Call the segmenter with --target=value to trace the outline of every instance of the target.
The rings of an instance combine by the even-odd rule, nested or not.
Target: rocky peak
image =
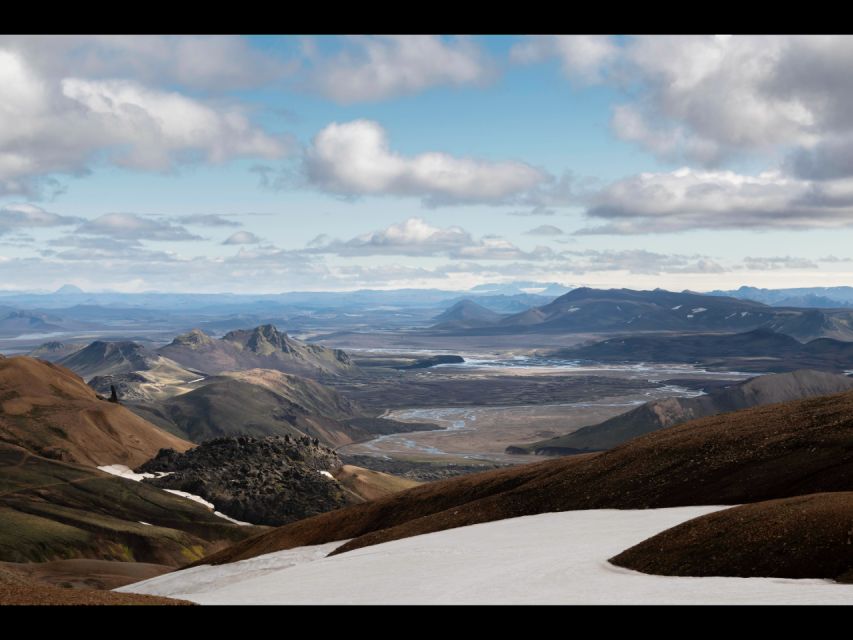
[[[200,329],[194,328],[190,332],[178,336],[173,339],[172,345],[179,346],[184,346],[192,348],[200,347],[212,343],[214,340]]]

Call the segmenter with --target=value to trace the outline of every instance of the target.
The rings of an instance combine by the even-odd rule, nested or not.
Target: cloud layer
[[[547,174],[527,164],[515,161],[495,162],[434,152],[405,156],[391,150],[385,130],[376,122],[367,119],[342,123],[332,123],[318,133],[306,154],[305,171],[309,183],[320,189],[345,196],[380,195],[416,196],[433,205],[456,203],[496,203],[508,202],[548,180]]]

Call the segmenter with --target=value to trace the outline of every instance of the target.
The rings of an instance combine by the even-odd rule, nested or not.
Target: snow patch
[[[334,480],[334,476],[328,471],[324,470],[320,470],[319,473],[329,479]]]
[[[699,307],[692,309],[692,313],[696,314],[701,313],[707,311],[707,308],[702,307]]]
[[[672,306],[672,310],[679,310],[684,305],[678,305],[673,307]]]
[[[143,525],[149,526],[153,526],[152,524],[144,521],[139,521],[137,522]]]
[[[610,565],[607,559],[647,538],[687,520],[728,507],[715,506],[637,510],[595,510],[549,513],[457,528],[366,547],[332,557],[325,557],[338,543],[281,551],[226,565],[194,567],[123,587],[117,591],[169,596],[205,604],[849,604],[853,598],[853,586],[828,581],[757,578],[696,578],[647,575]]]
[[[138,482],[145,478],[155,478],[156,476],[151,473],[135,473],[130,468],[125,465],[117,464],[96,467],[101,471],[127,479]]]

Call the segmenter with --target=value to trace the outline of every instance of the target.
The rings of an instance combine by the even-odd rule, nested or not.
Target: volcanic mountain
[[[790,373],[761,376],[733,385],[712,391],[707,395],[691,398],[669,398],[648,402],[632,410],[595,425],[584,427],[570,434],[530,444],[507,448],[507,453],[534,453],[540,455],[561,455],[609,449],[641,435],[702,417],[768,404],[838,393],[853,389],[853,377],[809,370],[801,370]]]
[[[431,328],[436,329],[449,329],[479,327],[496,324],[503,316],[469,299],[466,299],[458,302],[433,319],[435,323]]]
[[[344,351],[301,342],[278,331],[274,325],[263,325],[251,330],[239,330],[228,333],[220,339],[214,339],[197,329],[175,338],[172,343],[160,349],[158,353],[179,363],[185,367],[214,374],[230,371],[258,368],[271,369],[313,377],[332,376],[354,371],[355,367]]]
[[[586,454],[433,482],[389,497],[299,521],[245,541],[200,562],[224,563],[287,548],[355,538],[334,553],[372,544],[472,524],[553,511],[611,508],[634,509],[711,504],[740,504],[820,492],[853,491],[853,392],[764,406],[700,419],[647,434],[603,453]]]
[[[0,317],[0,334],[9,335],[14,335],[30,333],[44,333],[49,332],[62,331],[63,327],[60,325],[61,319],[55,317],[24,311],[12,311]]]

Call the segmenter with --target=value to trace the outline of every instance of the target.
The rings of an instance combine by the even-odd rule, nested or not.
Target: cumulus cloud
[[[289,147],[282,139],[272,136],[253,126],[238,107],[214,107],[180,93],[152,88],[133,80],[96,80],[74,75],[50,75],[39,71],[21,54],[0,44],[0,193],[35,193],[40,178],[56,173],[77,175],[86,173],[94,163],[107,162],[130,168],[158,171],[168,170],[187,162],[220,163],[235,157],[281,157]]]
[[[819,185],[799,180],[777,171],[751,176],[728,171],[703,171],[683,168],[672,172],[639,174],[614,182],[588,197],[586,213],[589,218],[605,222],[580,230],[578,234],[634,234],[702,229],[772,228],[809,229],[820,227],[844,227],[853,224],[853,183]]]
[[[516,161],[495,162],[466,157],[462,158],[439,152],[429,152],[407,157],[390,149],[386,131],[376,122],[364,119],[343,123],[332,123],[318,133],[306,153],[305,172],[309,183],[325,191],[348,196],[371,195],[420,196],[428,205],[469,202],[499,203],[509,201],[547,181],[547,174],[525,163]]]
[[[413,217],[401,223],[392,225],[382,230],[362,234],[347,241],[331,240],[327,236],[315,238],[309,245],[308,252],[335,254],[341,256],[395,255],[420,256],[449,256],[454,258],[499,260],[512,259],[544,259],[555,255],[550,249],[539,247],[530,252],[523,251],[505,239],[494,236],[485,236],[477,240],[467,231],[457,226],[442,228],[431,225],[421,218]]]
[[[47,211],[35,205],[23,203],[12,203],[0,205],[0,235],[22,229],[42,227],[59,227],[72,225],[81,222],[81,218],[61,215]]]
[[[260,242],[260,238],[251,232],[245,231],[238,231],[227,238],[222,244],[225,245],[244,245],[257,244]]]
[[[92,220],[86,221],[77,228],[77,233],[88,235],[103,236],[132,241],[144,240],[165,241],[177,241],[200,240],[200,236],[192,234],[183,227],[161,219],[146,217],[131,213],[113,213],[100,216]]]
[[[472,42],[465,38],[448,39],[430,35],[412,35],[363,36],[351,39],[344,51],[330,58],[314,60],[316,70],[312,84],[325,95],[341,103],[372,101],[416,92],[440,85],[459,86],[483,84],[493,76],[492,64],[484,53]]]
[[[566,75],[575,79],[590,83],[600,81],[607,66],[618,57],[619,49],[612,37],[597,35],[563,35],[553,36],[541,35],[527,38],[524,42],[514,45],[510,51],[510,59],[516,63],[527,64],[556,56],[561,61],[563,70]]]
[[[563,230],[553,225],[541,225],[527,231],[525,235],[548,236],[557,236],[565,234]]]

